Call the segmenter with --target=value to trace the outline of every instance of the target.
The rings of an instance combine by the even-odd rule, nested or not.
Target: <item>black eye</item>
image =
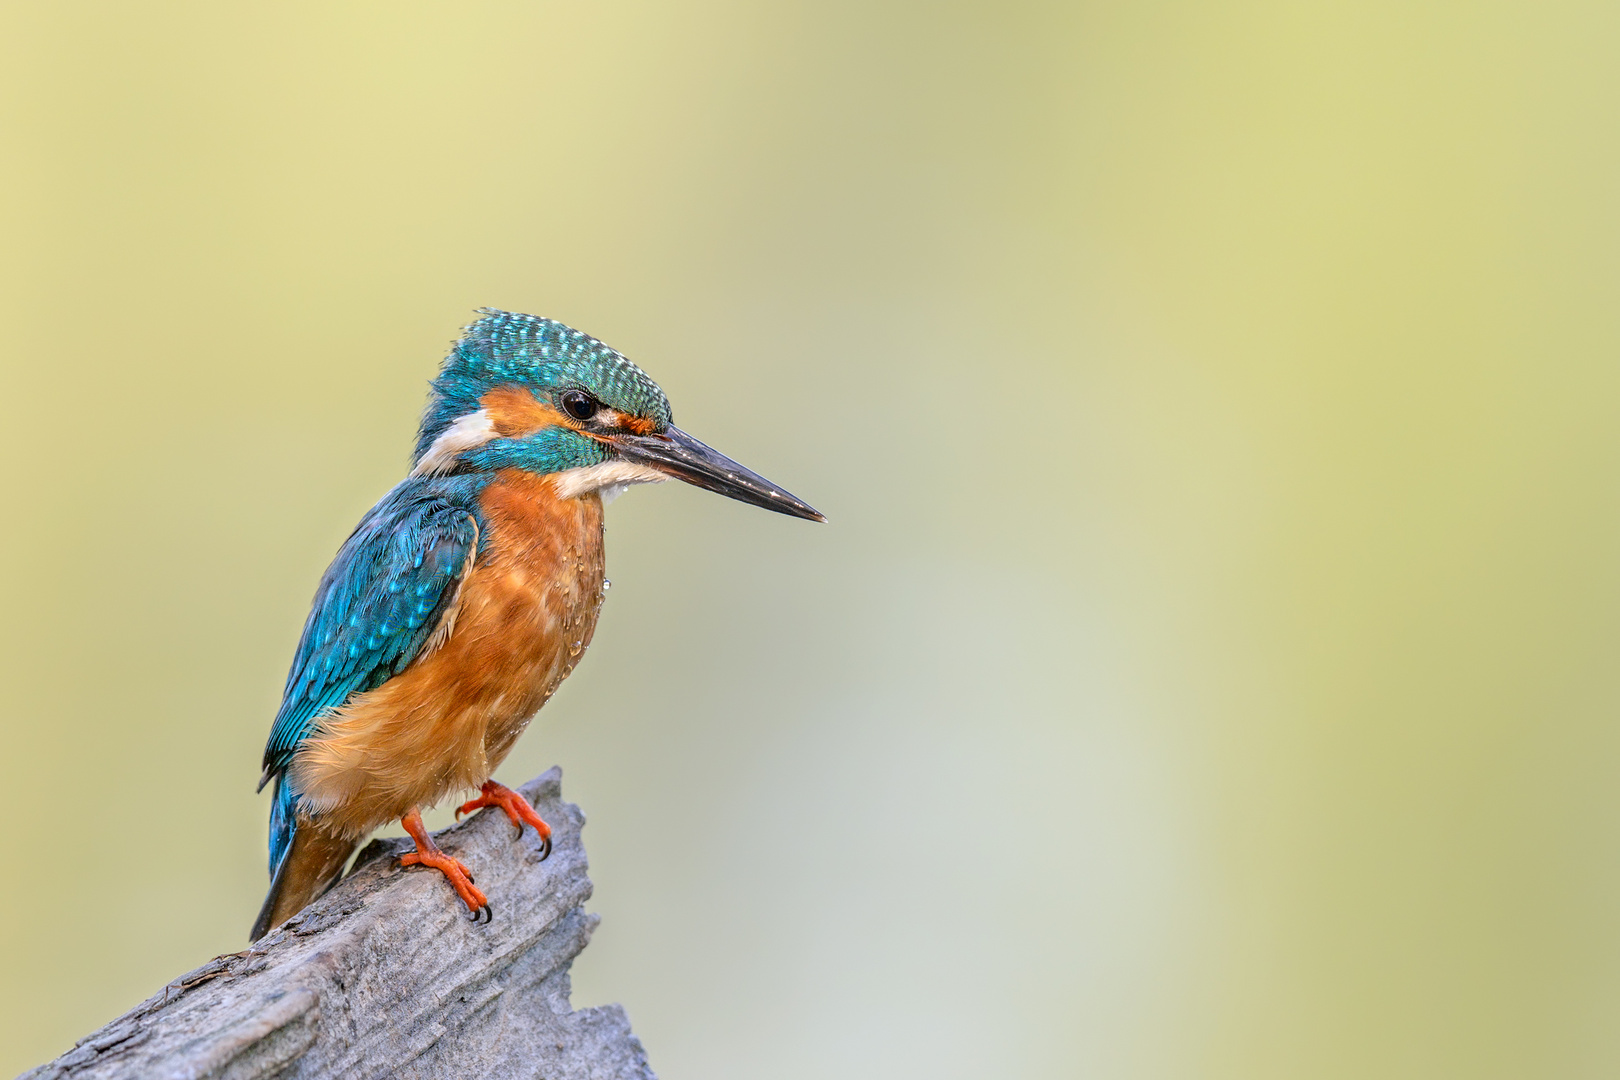
[[[563,393],[560,400],[563,409],[572,417],[582,421],[590,419],[600,409],[600,404],[590,395],[580,390],[570,390]]]

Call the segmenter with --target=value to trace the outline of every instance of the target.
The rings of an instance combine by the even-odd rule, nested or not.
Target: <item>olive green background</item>
[[[594,649],[500,773],[514,783],[555,762],[584,809],[601,929],[576,971],[576,1002],[622,1001],[666,1080],[759,1077],[1613,1077],[1620,1066],[1620,8],[1611,3],[1178,2],[1093,4],[607,3],[18,4],[0,6],[0,735],[0,1076],[46,1059],[189,967],[241,946],[266,882],[258,757],[315,580],[357,517],[402,474],[429,375],[477,305],[545,313],[604,338],[662,381],[681,425],[824,509],[826,527],[777,517],[676,484],[630,492],[608,515],[610,594]]]

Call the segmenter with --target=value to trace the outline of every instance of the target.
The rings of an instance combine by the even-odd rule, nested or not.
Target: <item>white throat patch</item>
[[[621,460],[564,470],[552,476],[558,495],[565,498],[578,497],[594,491],[599,492],[604,504],[610,502],[631,485],[660,482],[668,479],[667,475],[646,465]]]

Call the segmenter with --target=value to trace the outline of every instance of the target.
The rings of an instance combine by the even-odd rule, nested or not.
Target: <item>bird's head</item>
[[[598,490],[607,498],[629,485],[673,478],[773,511],[818,521],[825,518],[811,506],[675,427],[666,395],[637,365],[598,340],[555,321],[535,316],[485,309],[453,347],[434,383],[416,445],[415,473],[425,475],[516,469],[553,477],[560,494],[574,497]]]

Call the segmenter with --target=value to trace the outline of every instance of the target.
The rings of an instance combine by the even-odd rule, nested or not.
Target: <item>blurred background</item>
[[[480,304],[553,315],[626,351],[667,388],[682,426],[817,504],[832,523],[813,527],[675,485],[632,491],[608,515],[610,596],[593,650],[499,774],[514,784],[557,762],[582,807],[602,927],[575,972],[576,1004],[623,1001],[661,1077],[1610,1077],[1620,1068],[1620,138],[1620,8],[1611,3],[791,3],[531,3],[0,6],[0,594],[0,1076],[47,1059],[190,967],[242,946],[266,884],[259,755],[316,578],[361,513],[403,474],[427,379]]]

